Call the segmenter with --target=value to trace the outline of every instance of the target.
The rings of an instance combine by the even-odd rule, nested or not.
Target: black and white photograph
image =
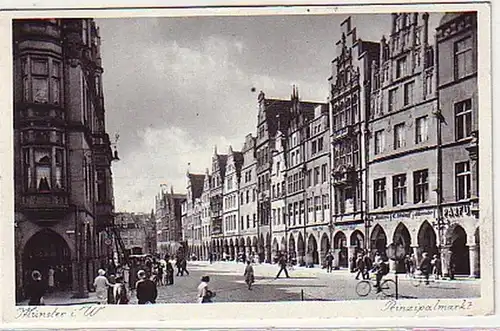
[[[57,11],[10,13],[9,69],[12,101],[4,118],[11,148],[1,184],[12,189],[9,205],[2,227],[13,237],[4,264],[13,278],[10,299],[12,319],[41,319],[56,307],[58,314],[108,315],[123,321],[135,318],[129,307],[167,312],[163,318],[182,319],[171,310],[217,313],[218,318],[266,317],[275,306],[284,315],[302,311],[324,317],[480,315],[493,312],[492,115],[490,105],[489,57],[480,50],[488,45],[488,6],[384,6],[374,9],[355,7],[232,8],[154,11]],[[247,307],[261,307],[262,315]],[[360,307],[348,312],[348,305]]]

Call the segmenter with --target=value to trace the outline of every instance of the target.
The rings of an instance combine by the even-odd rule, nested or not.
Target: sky
[[[237,16],[115,18],[95,19],[100,29],[107,131],[113,139],[118,134],[117,147],[120,159],[112,165],[116,211],[149,212],[154,208],[154,196],[160,192],[162,183],[173,187],[175,192],[186,193],[186,170],[195,173],[203,173],[210,167],[215,145],[219,153],[226,153],[230,146],[239,151],[248,132],[255,135],[257,115],[257,94],[262,90],[267,97],[289,99],[293,85],[297,85],[302,100],[326,102],[328,94],[327,78],[331,75],[331,61],[336,56],[335,43],[340,37],[340,24],[348,15],[294,15],[290,16]],[[390,14],[352,15],[352,26],[357,28],[357,37],[364,40],[377,41],[390,32]],[[431,14],[430,30],[432,34],[440,19],[441,14]]]

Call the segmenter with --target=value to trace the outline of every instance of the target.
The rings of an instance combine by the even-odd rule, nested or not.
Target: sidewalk
[[[44,301],[45,305],[71,305],[94,304],[98,304],[98,300],[95,292],[88,293],[89,297],[87,298],[72,298],[74,292],[70,291],[63,292],[56,292],[44,295]],[[29,300],[24,300],[15,304],[18,305],[24,306],[28,305]]]

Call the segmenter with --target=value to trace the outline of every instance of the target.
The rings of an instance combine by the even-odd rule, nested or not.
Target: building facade
[[[240,196],[241,170],[243,159],[242,152],[234,151],[230,145],[227,157],[227,161],[224,182],[225,188],[223,192],[223,225],[224,247],[228,247],[227,253],[230,260],[234,260],[240,251],[240,245],[242,250],[245,244],[243,239],[241,243],[240,241],[241,237],[239,236],[240,230],[242,226],[240,218],[240,207],[242,200]]]
[[[351,18],[347,17],[340,25],[341,36],[337,43],[337,55],[332,62],[332,74],[329,80],[331,118],[330,122],[331,142],[331,158],[332,170],[331,174],[332,192],[332,220],[334,227],[332,237],[332,246],[334,253],[334,267],[347,267],[349,263],[361,249],[367,248],[365,240],[368,229],[365,227],[368,172],[366,153],[367,147],[367,115],[370,108],[371,78],[372,66],[378,63],[379,44],[362,40],[357,37],[356,28],[351,26]]]
[[[144,213],[131,213],[123,212],[121,213],[116,213],[115,218],[115,224],[117,229],[120,233],[120,236],[128,254],[153,254],[157,252],[151,245],[150,238],[152,233],[150,224],[155,222],[155,220],[151,218],[151,215]],[[115,249],[115,253],[118,254],[118,253]]]
[[[172,186],[170,192],[163,190],[155,197],[155,210],[157,251],[163,255],[167,254],[172,256],[176,253],[180,246],[182,241],[182,231],[181,208],[182,203],[187,199],[185,194],[174,193],[173,187]]]
[[[194,174],[187,172],[187,192],[185,206],[185,215],[181,222],[182,224],[182,235],[184,244],[187,245],[187,255],[190,257],[194,255],[198,259],[201,255],[201,251],[202,243],[201,239],[202,223],[202,211],[203,207],[201,198],[205,180],[205,174]]]
[[[112,254],[108,230],[113,224],[114,204],[111,165],[113,158],[109,136],[106,132],[99,30],[92,19],[46,19],[42,20],[17,20],[13,22],[14,149],[16,294],[18,299],[22,298],[25,286],[30,280],[32,270],[39,270],[46,281],[49,266],[53,268],[58,285],[61,289],[72,289],[77,297],[86,297],[97,269],[105,264]]]
[[[243,223],[240,229],[240,235],[245,241],[245,252],[246,256],[256,255],[257,249],[257,196],[256,189],[257,185],[256,166],[255,144],[256,140],[252,134],[247,134],[242,149],[243,161],[241,173],[240,190],[240,196],[242,200],[240,204],[240,219]]]
[[[272,237],[272,257],[274,261],[278,254],[287,252],[287,235],[286,212],[286,173],[287,167],[285,150],[287,144],[286,133],[282,132],[283,128],[280,127],[276,132],[275,141],[275,148],[271,151],[272,155],[271,186],[271,215]]]
[[[477,70],[478,66],[477,53],[477,13],[450,13],[444,15],[436,31],[437,75],[437,89],[439,104],[437,115],[441,119],[438,124],[438,168],[441,175],[438,179],[438,195],[441,202],[438,209],[435,235],[440,245],[444,263],[443,270],[445,274],[450,272],[450,263],[454,264],[454,273],[478,278],[480,269],[479,207],[478,158],[479,137],[478,132],[478,114],[479,110]]]
[[[225,172],[226,172],[227,155],[219,154],[217,152],[217,148],[214,148],[214,153],[212,157],[211,186],[210,184],[210,205],[212,246],[215,252],[215,256],[219,259],[223,257],[224,251],[227,255],[229,248],[224,244],[223,211],[224,206],[223,201]]]

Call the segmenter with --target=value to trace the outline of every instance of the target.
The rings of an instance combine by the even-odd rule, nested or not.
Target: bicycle
[[[367,296],[371,292],[373,287],[375,287],[376,283],[376,278],[372,278],[369,280],[362,280],[357,283],[356,288],[356,292],[358,296],[363,297]],[[380,289],[383,295],[387,297],[391,297],[395,296],[396,290],[396,284],[394,280],[390,279],[385,279],[380,282]]]
[[[426,281],[426,278],[424,274],[415,272],[416,273],[410,274],[411,282],[411,284],[415,287],[417,287],[421,285],[424,281],[428,286],[431,283],[436,282],[438,279],[436,275],[434,274],[430,274],[428,279]]]

